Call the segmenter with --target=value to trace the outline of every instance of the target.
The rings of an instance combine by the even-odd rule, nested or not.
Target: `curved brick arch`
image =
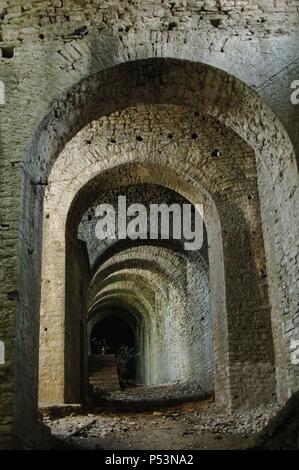
[[[116,243],[106,249],[102,256],[98,256],[91,270],[91,277],[93,278],[96,274],[100,268],[102,264],[105,264],[108,259],[123,252],[133,248],[141,248],[145,246],[154,248],[159,247],[162,249],[169,250],[169,241],[159,240],[153,240],[148,239],[146,240],[116,240]],[[182,258],[187,260],[192,258],[190,252],[184,250],[181,241],[171,240],[171,251],[175,254]],[[204,242],[203,247],[201,251],[201,255],[203,259],[208,265],[208,252],[206,231],[204,226]]]
[[[161,293],[161,295],[166,296],[167,278],[160,273],[154,272],[143,265],[138,268],[123,268],[109,274],[106,278],[99,282],[98,288],[98,292],[95,297],[96,300],[100,292],[105,292],[106,288],[115,282],[119,279],[124,278],[139,278],[148,280],[148,284],[152,289],[153,291],[157,291]]]
[[[95,312],[98,309],[105,308],[109,306],[116,306],[125,308],[134,314],[136,318],[138,318],[140,323],[146,322],[150,322],[153,317],[154,319],[154,314],[152,306],[149,302],[144,301],[142,297],[136,295],[136,292],[133,290],[119,290],[121,289],[111,292],[103,298],[99,299],[94,305],[91,313]]]
[[[185,140],[185,147],[180,141],[180,150],[182,150],[184,157],[182,161],[176,162],[176,168],[180,175],[175,175],[173,172],[166,176],[164,173],[165,169],[163,166],[156,163],[157,158],[161,162],[166,162],[166,166],[171,161],[174,150],[174,146],[163,146],[163,156],[158,152],[159,158],[155,153],[151,152],[149,158],[142,152],[138,148],[136,152],[128,152],[127,148],[122,149],[122,141],[119,151],[113,144],[113,152],[108,152],[102,144],[94,156],[92,149],[87,155],[88,171],[77,172],[74,177],[69,179],[69,183],[76,186],[77,189],[65,193],[62,199],[64,210],[62,220],[66,217],[66,210],[70,204],[72,212],[75,216],[70,224],[72,236],[76,234],[76,227],[81,216],[88,206],[94,196],[95,191],[99,188],[104,191],[108,188],[123,184],[129,181],[136,184],[141,184],[145,182],[160,184],[171,188],[179,192],[187,198],[196,202],[199,200],[206,202],[206,207],[210,208],[207,212],[207,217],[211,219],[209,226],[220,227],[220,221],[217,222],[217,214],[213,216],[213,198],[217,199],[218,211],[222,204],[222,208],[220,213],[222,228],[219,228],[218,235],[222,230],[226,237],[234,243],[240,236],[236,233],[240,227],[242,231],[242,236],[246,241],[249,258],[251,257],[250,250],[250,246],[254,241],[249,239],[253,236],[254,227],[250,227],[251,235],[247,234],[246,220],[249,221],[250,217],[248,213],[245,218],[244,208],[247,204],[247,195],[243,193],[243,202],[238,194],[241,189],[241,184],[244,184],[244,179],[238,180],[232,180],[236,172],[235,166],[240,167],[241,173],[248,176],[248,181],[255,179],[251,177],[254,173],[254,160],[252,151],[241,139],[237,139],[238,148],[244,156],[244,162],[242,163],[243,158],[238,158],[239,162],[235,160],[228,149],[229,159],[224,160],[228,163],[231,162],[227,169],[218,163],[216,167],[211,158],[211,154],[207,154],[207,150],[203,151],[205,164],[210,168],[209,172],[205,175],[201,172],[201,166],[196,164],[196,158],[200,163],[200,155],[201,147],[195,146],[190,152],[190,143]],[[223,334],[225,327],[226,318],[223,314],[225,307],[223,288],[224,284],[219,282],[216,287],[213,283],[212,292],[212,301],[219,314],[213,315],[222,325],[220,334],[216,333],[223,348],[220,353],[219,344],[216,349],[224,362],[226,359],[225,342]],[[255,273],[256,286],[252,285],[250,289],[246,288],[248,297],[245,302],[249,305],[249,302],[259,304],[261,299],[252,300],[261,292],[258,286],[260,274],[256,273],[256,266],[262,266],[263,262],[261,257],[262,251],[254,253],[259,258],[254,262],[251,260],[246,261],[243,254],[244,268],[248,271]],[[266,356],[270,359],[270,363],[262,364],[259,366],[262,371],[266,368],[269,382],[272,382],[271,365],[272,360],[271,333],[269,330],[269,320],[265,304],[263,307],[263,320],[267,332],[269,348],[266,355],[261,350],[262,345],[260,343],[255,350],[255,354],[260,355],[264,360]],[[221,175],[226,175],[226,179],[231,182],[236,191],[237,198],[235,202],[228,199],[224,193],[222,196],[218,189],[221,182]],[[252,336],[251,332],[254,327],[251,325],[252,315],[248,308],[248,320],[244,315],[242,330],[247,331],[247,335],[248,348],[242,360],[246,361],[245,357],[253,357],[249,350],[253,346],[249,346],[252,341]],[[76,139],[71,142],[70,157],[73,150],[83,163],[82,170],[84,169],[85,160],[80,157],[84,155],[85,146],[82,146],[82,153],[80,147],[76,148]],[[233,279],[231,287],[234,292],[236,289],[236,282],[242,281],[243,276],[236,278],[231,268],[228,272],[228,278]],[[214,254],[214,259],[217,265],[214,271],[217,275],[215,277],[214,282],[218,282],[218,275],[222,274],[218,264],[223,256]],[[224,132],[228,141],[227,147],[232,146],[232,137],[223,126],[218,129],[218,135]],[[107,164],[115,168],[112,174],[107,171],[96,176],[95,173],[104,167],[102,159],[105,154],[104,168],[107,168]],[[241,262],[234,245],[229,248],[231,253],[227,259],[235,257],[238,266]],[[204,183],[213,194],[212,200],[205,189],[199,187],[198,182],[204,175]],[[231,228],[225,230],[225,225],[228,220],[229,226],[233,218],[236,232],[231,238]],[[231,306],[232,311],[237,318],[231,322],[238,321],[239,309],[245,307],[237,305],[235,308]],[[196,196],[189,182],[189,191],[188,184],[185,180],[186,176],[196,185]],[[210,231],[209,235],[211,240],[215,234],[217,238],[217,230]],[[254,199],[256,199],[256,188],[250,185],[250,192],[254,192]],[[221,397],[225,403],[223,391],[225,387],[219,386],[218,389],[221,390]],[[222,241],[215,244],[212,242],[212,251],[216,246],[221,247]],[[129,160],[129,162],[114,167],[120,160],[123,162]],[[257,369],[254,360],[251,366],[257,374]],[[227,373],[224,373],[222,380],[227,380]],[[216,143],[215,134],[213,134],[213,146]],[[62,222],[62,239],[64,236],[64,226]],[[258,222],[256,226],[260,237],[260,229]],[[58,194],[61,194],[61,187],[57,186]],[[239,375],[243,369],[241,368],[235,372]],[[63,152],[63,158],[66,158],[68,152]],[[266,387],[270,391],[272,386],[267,384]],[[254,375],[253,371],[248,371],[248,375]],[[221,377],[221,373],[217,373],[216,378]],[[237,336],[239,332],[237,330],[233,333]],[[50,184],[55,184],[55,177]],[[76,194],[73,201],[69,200]],[[87,137],[85,131],[83,139]],[[197,175],[197,182],[195,182],[195,175]],[[236,343],[240,340],[236,336]],[[257,222],[259,215],[256,212]],[[58,285],[56,292],[61,288]],[[169,112],[174,112],[172,107]],[[223,366],[219,369],[226,370]],[[212,143],[206,139],[209,145]],[[236,393],[236,397],[242,401]],[[166,115],[168,121],[170,116]],[[138,159],[142,161],[137,164]],[[56,276],[57,280],[62,278]],[[57,304],[54,309],[57,311]],[[96,125],[93,123],[92,128]],[[98,159],[94,157],[98,155]],[[97,168],[96,172],[93,168]]]
[[[165,255],[165,263],[161,259],[165,249],[160,249],[158,252],[160,255],[159,261],[156,256],[150,253],[143,248],[143,251],[139,250],[139,253],[136,249],[126,250],[122,251],[122,256],[115,255],[96,272],[89,287],[91,299],[94,292],[98,290],[99,283],[109,275],[122,269],[137,268],[142,266],[142,269],[147,269],[161,274],[172,282],[176,282],[178,289],[182,292],[186,292],[186,284],[185,279],[180,278],[180,272],[177,266],[169,262]],[[176,262],[176,257],[172,255],[172,260]],[[126,259],[128,255],[130,258]],[[154,252],[154,246],[152,246]]]
[[[98,269],[91,281],[89,289],[94,292],[99,289],[99,283],[112,273],[123,269],[136,268],[141,267],[161,274],[165,278],[173,282],[175,281],[179,289],[183,292],[185,291],[186,287],[185,279],[180,278],[180,273],[179,268],[180,264],[180,258],[172,253],[168,248],[158,249],[154,246],[143,248],[133,248],[122,251],[120,254],[117,254],[112,257]]]
[[[145,280],[146,278],[144,274],[137,272],[139,273],[117,273],[108,280],[104,281],[104,285],[102,290],[97,294],[95,301],[103,299],[111,293],[117,294],[118,290],[123,293],[127,291],[130,291],[135,293],[143,299],[145,303],[147,303],[153,307],[154,306],[155,294],[154,286],[148,284]],[[165,293],[161,288],[160,292],[162,292],[162,296],[166,298]]]
[[[195,83],[199,83],[201,79],[204,83],[213,82],[214,93],[220,101],[217,106],[211,89],[205,90],[199,98],[196,106],[217,117],[242,135],[248,132],[247,139],[255,149],[258,160],[260,197],[262,201],[262,212],[264,225],[271,225],[274,219],[265,199],[271,200],[271,205],[275,206],[277,200],[284,203],[288,214],[296,214],[293,196],[289,202],[290,189],[294,187],[294,161],[292,156],[292,149],[288,138],[275,116],[261,102],[259,98],[249,93],[250,100],[247,95],[248,90],[241,84],[234,80],[228,80],[227,75],[196,64],[188,64],[185,71],[178,80],[180,65],[175,61],[165,61],[165,69],[158,60],[154,76],[145,77],[149,79],[149,83],[142,84],[143,92],[139,94],[137,89],[135,101],[148,102],[146,97],[151,96],[154,101],[158,98],[160,103],[181,104],[182,99],[187,106],[194,107],[197,91],[193,89],[188,103],[188,96],[178,93],[174,94],[162,84],[172,77],[174,84],[174,90],[182,90],[187,78],[196,76]],[[61,147],[56,147],[56,143],[51,141],[55,136],[43,131],[48,125],[48,129],[55,129],[61,109],[56,107],[56,118],[53,112],[40,127],[37,133],[38,137],[34,141],[29,152],[30,156],[26,163],[27,173],[36,181],[47,176],[47,167],[50,159],[46,158],[46,152],[54,158]],[[66,101],[65,121],[61,120],[61,129],[55,137],[60,144],[71,137],[83,124],[88,122],[91,118],[87,111],[81,113],[79,92],[77,105],[78,111],[69,119]],[[291,254],[294,244],[294,240],[291,235],[295,222],[295,218],[290,217],[287,224],[283,224],[283,214],[279,213],[278,221],[274,225],[281,236],[278,246],[286,256]],[[265,238],[268,255],[268,261],[269,271],[272,276],[273,292],[277,286],[277,277],[274,265],[281,255],[277,254],[276,258],[270,254],[272,246],[276,246],[275,239],[269,233]],[[31,234],[33,246],[39,247],[40,234],[34,233],[24,224],[21,240],[21,251],[24,262],[20,266],[25,266],[28,258],[25,252],[27,247],[26,237]],[[28,196],[23,199],[23,210],[31,215],[30,223],[39,221],[37,212],[35,216]],[[26,321],[22,315],[22,309],[28,298],[28,293],[24,292],[22,297],[24,304],[20,306],[18,321],[20,325],[24,324],[26,329]],[[290,263],[286,268],[285,276],[290,281],[295,278]],[[216,91],[225,88],[227,98],[222,104]],[[32,276],[39,276],[39,262],[33,268]],[[118,102],[121,98],[116,92],[115,97],[115,109],[121,108]],[[261,110],[261,122],[257,122],[255,118],[257,108]],[[24,191],[30,195],[31,189],[26,191],[30,186],[25,178],[24,185]],[[141,64],[137,65],[141,65],[141,73],[137,67],[136,78],[144,75]],[[263,164],[264,160],[263,154],[269,155],[269,164]],[[285,177],[280,181],[279,174],[282,168],[285,172]],[[82,96],[89,89],[83,85],[81,90]],[[91,108],[92,100],[86,101],[86,109]],[[283,152],[281,146],[282,141],[287,158],[282,158]],[[280,298],[285,299],[287,293],[285,288]],[[113,74],[108,73],[110,84],[114,78]],[[17,392],[22,395],[22,387],[21,382]],[[37,316],[36,305],[32,304],[33,310]],[[38,286],[34,302],[38,301]],[[35,169],[33,160],[40,162]],[[38,196],[36,206],[40,205],[40,196]],[[157,87],[157,77],[162,79]],[[105,81],[98,80],[104,88]],[[246,104],[242,99],[245,92],[246,98]],[[20,337],[20,344],[27,343]],[[122,106],[128,106],[133,102],[127,102]],[[105,109],[106,114],[114,110]],[[170,73],[172,68],[176,70],[174,74]],[[96,111],[100,112],[102,102]],[[122,93],[129,92],[123,88]],[[278,303],[280,312],[282,305]],[[96,86],[91,87],[95,92]],[[70,96],[66,99],[71,102]],[[275,148],[272,153],[273,143]],[[274,198],[269,198],[270,193]],[[22,282],[22,271],[20,278]],[[121,67],[118,71],[122,72]]]
[[[146,362],[142,356],[139,370],[145,370],[149,368],[150,372],[147,376],[147,383],[152,384],[168,381],[189,380],[200,380],[201,388],[210,394],[213,390],[213,354],[208,351],[211,340],[212,326],[208,305],[201,302],[200,298],[189,298],[186,285],[187,277],[186,265],[178,262],[175,255],[168,249],[151,246],[133,248],[112,257],[105,263],[95,276],[93,280],[93,290],[100,298],[102,287],[106,285],[106,289],[114,289],[114,283],[124,279],[130,279],[137,274],[137,278],[132,288],[138,290],[140,286],[138,282],[138,276],[145,270],[150,270],[157,279],[158,285],[163,286],[165,275],[170,285],[169,300],[164,304],[172,311],[171,348],[167,345],[167,330],[163,330],[163,320],[158,334],[148,325],[151,338],[158,338],[152,343],[151,350],[143,353],[147,358]],[[206,323],[211,326],[206,327],[207,332],[203,336],[198,319],[199,311],[201,317],[206,317]],[[202,263],[193,265],[192,278],[196,278],[197,270],[202,270]],[[161,313],[154,312],[154,322],[160,322]],[[190,325],[192,325],[192,336],[189,340]],[[181,327],[182,323],[189,326],[187,330]],[[126,283],[122,281],[121,285],[126,290]],[[205,266],[206,272],[204,276],[208,277],[207,266]],[[140,372],[139,376],[142,380],[144,374]],[[163,356],[163,366],[161,369],[161,360]],[[141,285],[141,291],[147,286]],[[163,316],[167,319],[167,310]],[[176,367],[173,366],[174,356]],[[151,263],[145,262],[151,258]],[[142,368],[142,364],[147,364],[147,366]],[[142,338],[139,343],[144,344]],[[131,258],[134,253],[135,259]],[[163,278],[160,276],[164,271]]]
[[[125,180],[127,174],[129,175],[131,183],[135,181],[139,182],[145,181],[161,183],[164,185],[180,191],[186,196],[191,196],[195,202],[197,200],[194,195],[194,191],[191,186],[186,183],[182,184],[182,178],[168,172],[166,176],[161,165],[156,168],[152,165],[144,164],[131,164],[120,167],[113,173],[110,172],[110,176],[117,173],[119,181]],[[117,181],[109,181],[109,172],[105,172],[102,176],[100,173],[97,177],[97,183],[100,187],[108,185],[110,187],[117,184]],[[211,219],[214,222],[208,225],[213,226],[217,225],[216,212],[209,202],[210,211],[207,210],[207,220]],[[225,318],[223,315],[223,303],[220,301],[215,305],[215,315],[217,316],[222,315],[220,322],[225,322]],[[217,243],[213,248],[215,252],[213,256],[212,251],[210,254],[218,263],[221,258],[221,244]],[[56,294],[55,312],[59,312],[57,301],[59,299],[58,294],[60,288],[57,284],[55,288]],[[78,211],[74,204],[72,210],[77,214],[75,218],[79,219],[78,214],[81,213],[80,208]],[[221,288],[221,282],[217,290],[215,283],[213,286],[214,290],[217,291],[217,295],[220,296]],[[60,276],[56,272],[54,283],[59,282]],[[51,325],[48,321],[47,328],[47,336],[50,332]],[[218,279],[221,272],[221,267],[218,266],[217,271]],[[208,200],[208,196],[206,192],[200,197]],[[197,196],[203,191],[197,186]],[[54,368],[57,374],[57,360],[54,364]],[[57,226],[55,223],[56,229],[55,239],[57,236]],[[47,367],[49,370],[49,361],[47,361]],[[217,238],[216,232],[213,236]],[[51,223],[51,218],[50,217],[50,221],[45,223]],[[222,329],[222,339],[224,334]],[[225,343],[221,346],[225,348]],[[57,347],[57,353],[60,351]],[[210,370],[208,374],[212,374]],[[46,273],[44,276],[47,277]]]

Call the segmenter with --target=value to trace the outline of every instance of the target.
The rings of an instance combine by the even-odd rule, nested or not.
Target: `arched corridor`
[[[67,143],[51,168],[44,202],[40,339],[39,358],[39,401],[41,405],[83,402],[81,378],[76,365],[81,354],[79,328],[82,323],[87,332],[88,316],[96,309],[117,305],[132,312],[138,325],[136,340],[139,355],[136,368],[136,383],[150,385],[192,383],[205,395],[214,393],[217,406],[227,411],[271,402],[276,395],[273,334],[268,297],[268,285],[264,282],[266,270],[261,214],[262,208],[258,186],[264,177],[262,168],[256,166],[257,148],[253,149],[236,131],[202,110],[193,112],[176,98],[173,104],[167,97],[158,104],[147,103],[152,91],[150,87],[143,94],[144,104],[120,104],[121,111],[107,110],[107,114],[86,125]],[[111,208],[118,224],[129,206],[134,208],[131,216],[136,214],[141,203],[146,211],[146,223],[151,205],[169,204],[203,206],[202,242],[198,250],[185,250],[185,237],[164,237],[162,230],[152,239],[140,231],[133,239],[118,233],[119,227],[113,225],[112,234],[101,241],[97,236],[98,221],[97,212],[100,204]],[[158,68],[168,76],[172,69],[169,61],[159,61]],[[195,65],[173,62],[177,78],[180,70]],[[88,390],[88,361],[85,347],[85,390]],[[119,199],[126,197],[126,207],[119,208]],[[175,170],[169,165],[175,161]]]
[[[3,399],[0,403],[0,446],[23,448],[42,448],[53,433],[67,424],[69,410],[81,410],[83,424],[88,413],[102,418],[104,427],[111,422],[129,422],[122,410],[145,412],[137,426],[150,430],[153,416],[176,421],[169,430],[182,437],[185,416],[202,417],[202,423],[188,421],[195,436],[190,445],[210,447],[216,443],[202,436],[220,420],[227,432],[237,432],[236,440],[224,440],[230,448],[241,447],[239,422],[247,426],[250,434],[262,429],[273,415],[299,390],[298,365],[293,346],[298,339],[298,209],[297,134],[290,124],[299,122],[289,104],[283,104],[274,88],[269,95],[261,85],[296,56],[295,25],[287,19],[290,38],[266,28],[262,21],[252,27],[252,46],[247,36],[252,17],[235,3],[227,9],[221,2],[214,7],[166,6],[157,0],[155,13],[148,17],[147,8],[118,7],[84,6],[72,0],[70,10],[82,13],[88,24],[79,38],[74,27],[57,37],[51,35],[54,20],[39,26],[40,30],[34,54],[22,31],[15,54],[8,58],[1,45],[5,90],[15,89],[15,96],[8,96],[2,132],[13,137],[3,143],[5,188],[0,223],[4,243],[3,294],[0,301],[6,313],[0,321],[5,343],[5,361],[0,361]],[[28,91],[38,88],[30,104],[16,85],[16,76]],[[22,129],[9,131],[17,107]],[[67,421],[46,420],[58,408]],[[36,76],[22,65],[32,56]],[[231,18],[232,24],[221,29],[218,16]],[[232,12],[245,17],[245,23],[235,22]],[[51,18],[66,7],[54,6]],[[152,438],[166,443],[163,432]],[[102,29],[97,23],[99,17],[108,24]],[[169,13],[176,19],[165,26]],[[30,10],[22,10],[22,15],[31,17]],[[53,0],[45,0],[46,10]],[[277,53],[269,58],[277,43]],[[75,418],[70,427],[78,424]]]

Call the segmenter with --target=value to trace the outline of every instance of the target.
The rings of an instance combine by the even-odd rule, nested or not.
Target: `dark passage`
[[[91,334],[91,354],[115,354],[117,363],[119,378],[122,385],[126,385],[127,382],[135,381],[136,375],[136,370],[135,363],[136,359],[135,354],[136,347],[135,342],[135,335],[132,327],[123,319],[113,315],[111,315],[97,322],[93,328]]]

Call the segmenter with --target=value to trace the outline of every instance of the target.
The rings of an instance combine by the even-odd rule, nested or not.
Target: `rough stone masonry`
[[[114,309],[120,309],[134,332],[139,350],[136,372],[142,385],[198,381],[225,413],[278,401],[282,406],[299,388],[299,368],[294,351],[299,340],[298,257],[298,206],[299,106],[291,97],[299,77],[299,0],[55,0],[0,0],[0,343],[5,345],[5,361],[0,361],[0,448],[38,448],[47,437],[47,429],[38,422],[38,404],[83,403],[88,392],[88,344],[92,327]],[[99,201],[115,204],[115,195],[129,193],[132,203],[171,200],[205,204],[205,243],[201,251],[193,255],[184,253],[181,243],[120,242],[96,246],[93,236],[94,208]]]

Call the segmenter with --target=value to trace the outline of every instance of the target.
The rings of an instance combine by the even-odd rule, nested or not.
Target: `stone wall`
[[[281,1],[273,0],[268,1],[262,0],[213,0],[189,1],[177,0],[173,2],[161,2],[157,0],[146,2],[139,0],[133,0],[120,3],[116,0],[111,0],[104,2],[97,0],[36,0],[32,1],[12,0],[2,2],[1,11],[2,24],[1,29],[3,41],[41,40],[72,32],[72,28],[79,23],[104,28],[109,26],[113,32],[124,33],[148,26],[151,31],[196,30],[200,27],[204,29],[209,27],[250,36],[255,33],[264,38],[274,33],[279,34],[288,33],[297,27],[298,0]],[[47,37],[39,37],[42,32]]]

